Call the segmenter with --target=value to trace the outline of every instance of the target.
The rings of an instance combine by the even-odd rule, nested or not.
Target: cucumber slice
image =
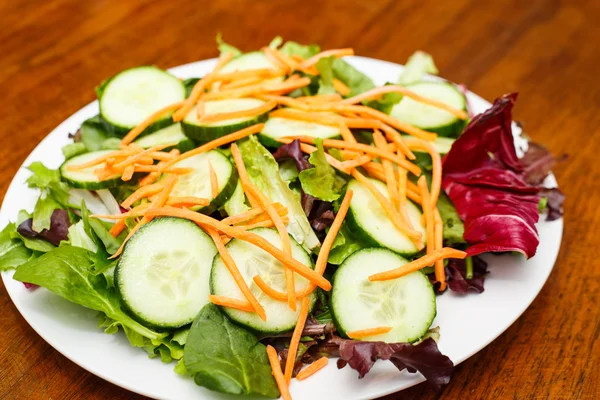
[[[254,51],[237,56],[223,66],[219,72],[223,74],[240,71],[260,69],[270,69],[277,70],[278,68],[270,59],[266,57],[264,53],[260,51]]]
[[[447,154],[450,150],[452,146],[456,139],[448,137],[444,137],[438,136],[433,143],[433,144],[436,149],[436,151],[442,155]],[[425,150],[417,149],[412,152],[425,153]],[[409,140],[413,140],[412,136],[405,135],[401,135]]]
[[[307,136],[315,138],[327,139],[336,138],[341,135],[339,128],[332,126],[324,125],[316,123],[277,117],[273,117],[268,120],[259,135],[259,139],[265,146],[275,148],[280,146],[281,144],[277,139],[290,136]],[[300,110],[296,112],[302,113]]]
[[[286,288],[284,269],[281,263],[265,251],[245,241],[234,239],[227,244],[228,250],[249,287],[265,310],[268,319],[264,322],[257,314],[224,307],[223,311],[235,322],[256,332],[273,334],[288,331],[294,328],[298,317],[301,304],[301,298],[297,302],[296,311],[291,310],[286,302],[275,300],[263,293],[253,281],[254,276],[259,275],[273,288],[281,292],[285,292]],[[211,275],[211,293],[239,299],[245,299],[242,293],[224,264],[220,256],[216,255],[214,259]],[[309,254],[290,236],[292,247],[292,256],[297,260],[310,267],[315,268]],[[265,228],[257,228],[250,231],[267,240],[276,247],[281,248],[281,241],[276,230]],[[298,274],[294,274],[296,290],[300,290],[310,283]],[[315,302],[316,296],[314,292],[310,295],[311,309]]]
[[[237,182],[237,173],[231,162],[224,154],[217,150],[213,150],[208,152],[199,154],[186,159],[174,164],[174,167],[189,168],[193,168],[192,172],[180,176],[171,193],[172,196],[190,196],[211,199],[210,204],[197,210],[203,213],[210,214],[225,204],[225,203],[232,195],[235,189]],[[211,188],[209,168],[209,161],[215,171],[218,183],[219,192],[217,196],[213,198]]]
[[[116,286],[127,308],[139,320],[153,326],[165,328],[176,328],[189,324],[208,301],[210,270],[213,258],[217,251],[211,238],[193,222],[182,218],[156,218],[138,230],[127,243],[115,271]]]
[[[77,165],[86,163],[113,151],[111,150],[101,150],[82,154],[71,158],[62,164],[60,171],[62,180],[74,188],[81,189],[96,190],[109,188],[121,185],[123,183],[119,174],[102,181],[99,180],[94,173],[95,169],[104,167],[104,163],[81,170],[68,170],[70,165]]]
[[[344,336],[349,332],[388,325],[393,328],[389,333],[362,338],[367,341],[382,341],[390,343],[403,342],[414,342],[423,336],[428,330],[436,315],[436,297],[432,286],[426,275],[418,271],[397,279],[378,282],[370,282],[367,276],[396,268],[409,262],[400,256],[386,249],[369,248],[356,251],[342,263],[334,275],[330,302],[333,318],[339,333]]]
[[[377,200],[365,186],[356,180],[348,182],[347,190],[352,190],[354,193],[346,220],[350,231],[358,241],[366,246],[379,247],[384,247],[403,255],[414,255],[419,251],[411,240],[394,226]],[[426,228],[422,221],[422,214],[419,208],[411,202],[407,201],[408,215],[413,226],[423,234],[424,243],[426,238]],[[390,198],[386,185],[379,180],[371,179],[376,188],[387,198]]]
[[[394,106],[390,112],[391,116],[405,122],[425,130],[437,133],[438,135],[448,137],[458,137],[466,125],[466,121],[459,119],[452,114],[433,106],[427,105],[407,97],[404,97],[399,103]],[[452,84],[444,82],[419,82],[406,86],[408,89],[422,96],[444,102],[458,109],[466,110],[466,97]]]
[[[211,141],[220,137],[266,120],[268,113],[264,113],[256,116],[239,118],[221,121],[205,124],[199,122],[197,114],[197,108],[195,107],[186,115],[182,122],[183,131],[188,137],[201,143],[206,143]],[[204,103],[204,113],[208,115],[220,113],[233,112],[246,110],[258,107],[266,102],[258,99],[245,98],[239,99],[230,99],[209,101]]]
[[[153,66],[143,66],[125,70],[110,79],[100,87],[99,92],[100,115],[108,128],[117,135],[124,135],[130,130],[139,124],[156,111],[168,105],[181,101],[185,99],[185,87],[182,81],[165,71]],[[172,124],[170,113],[166,113],[164,117],[145,129],[144,133],[152,132]]]
[[[155,146],[172,143],[178,143],[174,147],[184,152],[195,147],[193,141],[183,134],[181,124],[177,123],[144,136],[134,141],[134,143],[145,149]],[[165,150],[170,150],[170,148],[166,148]]]

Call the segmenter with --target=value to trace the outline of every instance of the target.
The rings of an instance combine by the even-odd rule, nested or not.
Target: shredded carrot
[[[418,181],[418,188],[419,186],[422,201],[422,205],[423,215],[425,219],[426,223],[426,250],[428,255],[432,253],[435,249],[434,228],[433,211],[431,207],[429,191],[427,187],[427,182],[425,177],[421,176]]]
[[[457,109],[443,102],[422,96],[402,86],[394,85],[387,85],[372,89],[353,97],[346,99],[341,102],[344,104],[356,104],[361,103],[366,100],[376,99],[387,93],[398,93],[422,103],[439,108],[450,113],[459,118],[464,120],[468,118],[467,113],[463,110]]]
[[[157,145],[142,151],[142,152],[137,153],[114,165],[113,168],[119,170],[124,168],[129,165],[136,163],[144,163],[144,159],[149,159],[151,165],[153,163],[153,159],[149,155],[154,152],[176,145],[178,143],[169,143],[165,144]]]
[[[235,80],[221,85],[221,90],[231,90],[231,89],[244,87],[257,84],[263,81],[264,79],[263,77],[259,76],[254,76],[256,77],[252,77],[241,79]]]
[[[436,250],[443,249],[443,222],[440,215],[439,211],[436,207],[434,210],[435,234],[435,246]],[[439,290],[443,292],[446,288],[446,280],[444,264],[444,260],[437,260],[434,265],[435,275],[437,281],[440,282],[440,286]]]
[[[271,68],[262,68],[260,69],[256,69],[237,71],[226,73],[217,74],[212,77],[213,81],[229,82],[233,83],[240,80],[251,78],[258,78],[260,79],[271,78],[284,75],[284,72]]]
[[[306,379],[314,374],[323,368],[328,364],[329,360],[327,357],[322,357],[302,370],[296,375],[296,379],[300,381]]]
[[[324,147],[329,147],[359,151],[379,157],[387,159],[410,171],[417,176],[421,174],[421,169],[417,166],[389,151],[384,151],[375,147],[358,143],[349,143],[344,141],[333,139],[324,139],[322,142]],[[315,138],[304,136],[298,137],[288,137],[288,139],[299,139],[301,142],[314,144]]]
[[[130,155],[126,153],[124,154],[120,151],[116,151],[105,154],[87,162],[81,164],[71,165],[67,165],[67,170],[73,170],[71,171],[81,170],[95,166],[101,164],[105,162],[109,159],[115,157],[126,156]]]
[[[316,64],[321,58],[326,57],[334,56],[340,58],[338,57],[349,56],[354,55],[354,50],[350,48],[345,48],[341,49],[337,49],[327,50],[319,53],[307,59],[300,64],[299,69],[304,70]]]
[[[122,207],[127,209],[131,207],[131,205],[143,198],[148,197],[154,194],[158,193],[164,189],[164,184],[160,183],[146,186],[144,186],[138,189],[133,193],[125,200],[121,204]]]
[[[123,181],[127,181],[131,180],[135,171],[135,167],[134,165],[130,165],[126,167],[125,168],[121,178]]]
[[[334,93],[330,94],[319,94],[312,96],[308,96],[298,97],[293,100],[295,100],[300,102],[303,101],[309,103],[317,103],[330,102],[341,101],[342,99],[341,95],[337,93]]]
[[[298,69],[298,63],[291,58],[276,49],[273,49],[269,47],[266,47],[262,50],[266,53],[265,54],[269,53],[271,54],[273,58],[277,59],[280,64],[285,66],[291,71]]]
[[[270,220],[269,214],[265,212],[258,215],[246,221],[248,222],[245,223],[250,224],[257,223],[266,220]],[[288,209],[280,203],[276,202],[278,203],[273,203],[273,206],[282,218],[288,214]]]
[[[217,305],[225,307],[232,308],[243,311],[250,312],[254,312],[254,308],[252,306],[249,302],[245,300],[241,300],[224,296],[210,295],[208,297],[210,302]]]
[[[376,199],[383,209],[396,229],[408,236],[415,244],[419,250],[423,247],[422,240],[422,234],[414,229],[409,229],[408,227],[401,217],[394,209],[389,201],[375,186],[371,181],[355,169],[351,172],[353,177],[367,188]]]
[[[205,102],[203,99],[199,99],[196,106],[196,113],[198,120],[201,120],[205,115]],[[221,83],[219,82],[218,82],[219,84]]]
[[[288,385],[291,380],[296,359],[298,348],[307,317],[309,312],[310,300],[308,297],[303,297],[301,306],[298,318],[290,343],[287,356],[285,370],[285,380]]]
[[[241,153],[235,142],[233,143],[230,148],[238,174],[239,180],[241,184],[243,190],[246,195],[251,206],[254,208],[260,207],[264,210],[259,201],[255,196],[249,189],[251,183],[244,164]]]
[[[113,259],[119,256],[122,252],[125,246],[125,245],[129,240],[144,224],[148,222],[145,218],[142,218],[129,232],[125,239],[115,254],[114,254],[110,257],[107,259]]]
[[[268,296],[276,300],[284,302],[288,302],[288,297],[287,293],[283,293],[278,291],[271,287],[262,279],[260,275],[256,275],[253,279],[257,286]],[[314,285],[310,284],[305,287],[295,292],[295,298],[299,299],[303,298],[311,294],[314,290]]]
[[[204,95],[204,100],[211,100],[227,98],[239,98],[253,96],[265,93],[274,93],[285,94],[309,85],[311,82],[309,78],[305,77],[306,78],[292,79],[288,79],[284,82],[278,83],[269,82],[250,85],[244,87],[224,90],[208,93]]]
[[[190,210],[171,207],[164,207],[160,208],[149,208],[146,212],[146,216],[169,216],[182,218],[190,220],[205,228],[210,228],[215,229],[227,235],[253,244],[266,251],[278,260],[292,269],[297,273],[327,291],[331,290],[331,283],[313,270],[295,259],[289,256],[260,236],[235,227],[230,226],[210,217]]]
[[[369,276],[369,281],[384,281],[398,278],[419,270],[427,266],[434,264],[436,261],[451,258],[464,259],[468,253],[448,247],[444,247],[420,258],[392,270],[375,274]]]
[[[441,161],[441,157],[432,143],[410,137],[406,142],[407,146],[412,149],[416,149],[425,150],[429,154],[432,159],[432,172],[431,195],[431,207],[435,208],[437,206],[437,202],[441,188],[442,170]]]
[[[144,204],[141,204],[130,210],[124,213],[116,214],[110,214],[106,215],[102,214],[94,214],[90,217],[96,218],[114,220],[123,220],[127,218],[143,216],[144,211],[150,206],[149,202]]]
[[[139,165],[135,164],[135,172],[149,172],[154,173],[154,172],[158,173],[159,171],[165,173],[180,174],[186,174],[191,172],[195,169],[191,168],[181,168],[171,167],[163,168],[159,165]]]
[[[194,197],[195,196],[174,197],[172,196],[167,199],[166,205],[179,206],[185,205],[186,206],[207,206],[211,203],[209,199]]]
[[[119,220],[113,225],[109,231],[109,232],[113,237],[117,237],[125,228],[126,226],[125,221],[126,220],[122,219],[120,220]]]
[[[251,305],[253,309],[263,321],[268,320],[264,309],[260,304],[248,286],[240,272],[235,262],[227,249],[224,245],[219,234],[212,228],[205,226],[204,228],[213,240],[216,246],[222,260],[246,299]]]
[[[392,329],[392,327],[386,326],[380,326],[382,327],[371,328],[349,332],[346,333],[347,336],[352,339],[358,339],[366,337],[384,334],[390,332]]]
[[[236,227],[240,229],[249,230],[257,228],[266,228],[277,227],[271,219],[266,219],[268,220],[264,220],[243,225],[236,225]],[[281,220],[283,224],[287,224],[289,223],[289,219],[286,215],[286,217],[282,217]]]
[[[325,156],[329,164],[333,167],[347,174],[349,173],[349,170],[345,169],[341,162],[326,152],[325,151]],[[317,148],[309,145],[305,143],[300,144],[301,151],[307,154],[310,154],[318,150]],[[290,143],[295,139],[287,138],[280,138],[276,141],[286,144]]]
[[[340,131],[343,139],[344,140],[351,143],[358,143],[356,139],[348,127],[345,123],[340,123],[339,126]]]
[[[336,78],[334,78],[333,81],[333,86],[335,90],[343,96],[346,96],[350,94],[350,88],[345,84],[343,82]]]
[[[149,157],[155,160],[164,161],[168,161],[174,158],[175,157],[173,154],[165,152],[159,151],[148,154],[150,155],[149,156]]]
[[[265,125],[261,123],[243,129],[239,131],[226,135],[205,144],[180,155],[172,160],[165,163],[163,169],[190,157],[212,150],[219,147],[236,141],[246,137],[252,134],[260,132]]]
[[[293,54],[289,57],[292,57],[290,58],[297,62],[301,62],[304,61],[304,58],[298,54]]]
[[[278,117],[297,120],[333,126],[338,127],[344,121],[338,116],[330,114],[332,113],[314,112],[304,112],[296,111],[289,109],[279,109],[270,113],[270,117]]]
[[[387,138],[395,143],[399,151],[401,151],[407,158],[411,160],[415,160],[417,158],[407,145],[400,134],[396,130],[385,123],[381,122],[380,125],[381,130],[385,133]]]
[[[208,166],[210,182],[211,190],[211,195],[214,200],[218,195],[219,193],[219,188],[218,177],[209,159],[208,161]]]
[[[397,184],[398,182],[396,178],[393,164],[388,159],[383,159],[382,163],[386,180],[388,191],[392,205],[398,210],[400,209],[400,203],[398,197],[398,191]],[[374,142],[375,146],[383,150],[387,147],[387,143],[382,134],[377,129],[373,135]]]
[[[349,171],[356,167],[361,166],[372,161],[374,157],[371,155],[364,155],[359,157],[358,157],[349,161],[344,161],[340,163],[340,167],[344,170]]]
[[[281,70],[285,71],[285,73],[286,73],[290,72],[293,68],[286,64],[279,56],[275,54],[274,49],[271,48],[267,46],[262,49],[263,52],[268,59]]]
[[[282,400],[293,400],[289,392],[289,389],[282,371],[280,361],[276,351],[271,345],[267,345],[266,350],[272,371],[272,374],[274,377],[280,393]]]
[[[407,177],[407,171],[403,169],[398,169],[398,205],[400,214],[403,216],[404,220],[409,227],[413,228],[412,222],[408,215],[408,210],[407,197],[411,197],[410,193],[414,193],[408,190],[407,185],[408,180]],[[419,192],[418,203],[422,203],[422,198]]]
[[[242,213],[224,218],[221,222],[228,225],[232,225],[248,221],[257,216],[263,213],[265,211],[259,206],[256,207]],[[274,205],[281,204],[279,203],[275,203]]]
[[[130,143],[138,137],[146,128],[166,114],[179,108],[185,103],[183,102],[177,102],[164,107],[155,112],[148,117],[131,130],[128,133],[121,141],[122,144],[126,145]]]
[[[274,101],[269,101],[256,107],[249,109],[239,111],[219,113],[206,115],[201,116],[203,117],[198,121],[205,124],[218,122],[220,121],[239,118],[256,116],[267,112],[276,107],[277,103]]]
[[[386,179],[382,165],[378,163],[374,162],[370,162],[361,166],[368,172],[368,174],[372,177],[382,181],[386,181]],[[406,197],[415,202],[421,204],[421,198],[417,186],[411,182],[407,180],[406,185]],[[398,174],[403,170],[406,174],[406,170],[402,168],[398,168]],[[400,191],[400,185],[399,188]]]

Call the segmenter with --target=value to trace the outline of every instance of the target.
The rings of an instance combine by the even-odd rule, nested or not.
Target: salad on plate
[[[39,286],[99,314],[98,326],[110,335],[122,331],[132,345],[174,366],[175,373],[193,378],[195,384],[223,393],[290,399],[289,386],[300,384],[335,358],[338,368],[353,368],[362,379],[378,360],[391,362],[398,370],[421,374],[437,389],[449,383],[454,365],[436,346],[444,327],[433,326],[437,297],[448,291],[482,293],[488,265],[478,256],[484,253],[515,253],[514,257],[534,257],[540,239],[535,225],[542,214],[549,220],[561,218],[563,195],[558,189],[543,186],[556,160],[544,148],[513,134],[512,110],[518,94],[503,95],[483,114],[472,115],[463,87],[433,76],[438,72],[430,55],[416,51],[396,81],[380,86],[344,60],[353,49],[324,50],[277,38],[260,50],[245,53],[217,38],[220,56],[212,73],[185,81],[155,66],[136,67],[120,72],[97,87],[100,114],[85,121],[62,151],[65,161],[56,171],[34,161],[26,184],[40,191],[34,210],[23,210],[0,232],[0,270],[16,269],[13,277],[34,291]]]

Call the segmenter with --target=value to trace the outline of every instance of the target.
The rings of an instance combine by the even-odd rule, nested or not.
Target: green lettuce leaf
[[[237,48],[223,41],[222,34],[220,31],[217,35],[216,39],[217,47],[220,53],[223,54],[228,52],[233,54],[234,57],[239,55],[243,53]]]
[[[103,149],[103,143],[108,139],[114,137],[105,127],[104,124],[99,115],[97,115],[85,121],[84,121],[80,129],[82,141],[88,150],[89,151],[97,151]]]
[[[0,271],[5,271],[16,268],[29,261],[32,256],[32,251],[25,246],[22,240],[12,237],[16,234],[16,225],[13,223],[9,223],[0,233]]]
[[[93,310],[103,312],[108,317],[140,335],[149,339],[157,340],[167,335],[152,330],[142,325],[127,315],[122,309],[120,298],[115,289],[109,286],[106,279],[103,275],[94,275],[91,271],[95,263],[95,255],[85,249],[68,245],[62,245],[36,259],[19,266],[14,275],[14,279],[44,287],[67,300]]]
[[[437,204],[443,224],[443,238],[445,243],[452,244],[467,244],[463,237],[464,233],[464,225],[458,214],[457,210],[448,196],[442,191],[439,196]]]
[[[273,202],[278,202],[285,206],[288,210],[288,216],[290,221],[287,227],[289,232],[296,241],[308,250],[312,250],[320,245],[319,241],[311,227],[297,196],[288,186],[286,182],[281,178],[278,164],[269,151],[261,145],[255,137],[251,136],[249,139],[239,145],[242,156],[250,178],[257,187],[263,193]]]
[[[246,203],[246,198],[240,181],[238,180],[236,187],[231,197],[227,201],[224,205],[223,208],[227,214],[231,216],[239,214],[244,212],[250,210],[250,208]]]
[[[268,46],[273,49],[277,49],[283,42],[283,38],[280,36],[276,36],[269,44]]]
[[[350,91],[347,97],[351,97],[375,88],[375,85],[371,79],[342,59],[337,58],[332,63],[333,75],[347,86],[349,87]]]
[[[84,153],[87,152],[87,148],[83,142],[78,142],[74,143],[70,143],[64,146],[63,146],[61,150],[64,156],[67,160],[73,157]]]
[[[304,192],[321,200],[332,202],[340,197],[342,187],[346,181],[338,177],[333,167],[331,167],[327,161],[321,139],[314,140],[318,150],[310,154],[309,162],[315,167],[303,170],[299,174],[299,179]]]
[[[282,53],[288,56],[297,55],[305,59],[309,58],[315,55],[320,52],[320,48],[317,44],[307,45],[302,45],[296,42],[292,41],[288,41],[279,49]]]
[[[41,192],[39,197],[34,207],[32,226],[33,230],[39,232],[44,229],[50,229],[51,219],[52,214],[55,209],[64,209],[68,208],[69,198],[69,187],[64,183],[60,181],[60,172],[57,170],[52,170],[46,167],[40,162],[34,162],[28,168],[33,174],[27,179],[27,183],[30,188],[39,188]]]
[[[202,309],[192,324],[184,351],[184,362],[185,368],[193,377],[196,384],[218,392],[242,395],[260,395],[272,398],[279,398],[279,392],[275,381],[271,373],[271,369],[266,352],[266,347],[251,333],[229,321],[221,312],[217,305],[207,304]]]
[[[364,246],[353,238],[346,225],[343,223],[335,239],[328,257],[328,263],[335,265],[339,265],[350,255],[364,247]]]
[[[420,81],[428,74],[438,74],[438,70],[431,55],[422,51],[415,51],[409,58],[397,82],[402,85],[406,85]]]
[[[321,95],[324,94],[332,94],[337,93],[333,85],[333,80],[334,76],[333,69],[333,64],[336,58],[332,56],[330,57],[325,57],[318,60],[316,67],[319,72],[319,88],[317,94]]]

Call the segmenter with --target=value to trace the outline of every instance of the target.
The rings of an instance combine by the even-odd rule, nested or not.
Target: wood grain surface
[[[14,174],[30,151],[59,123],[96,97],[93,89],[100,81],[127,67],[152,63],[165,68],[216,56],[214,38],[218,30],[230,42],[245,50],[258,48],[277,35],[304,43],[318,43],[324,48],[354,47],[357,54],[401,63],[417,48],[432,53],[444,77],[467,86],[489,100],[509,91],[521,92],[515,113],[528,135],[557,154],[569,154],[568,160],[556,166],[557,179],[567,196],[565,232],[557,264],[541,293],[524,315],[494,342],[456,368],[454,379],[440,395],[424,384],[393,395],[388,399],[505,399],[600,399],[600,312],[600,247],[597,242],[600,237],[600,161],[600,3],[596,0],[477,1],[473,0],[343,0],[261,1],[227,0],[202,1],[0,0],[0,194],[4,194]],[[0,399],[138,399],[142,397],[108,383],[78,367],[45,343],[21,317],[0,283]]]

